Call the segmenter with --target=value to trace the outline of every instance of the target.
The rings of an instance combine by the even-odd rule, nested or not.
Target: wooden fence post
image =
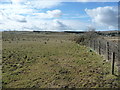
[[[100,41],[98,41],[98,53],[101,54],[101,50]]]
[[[91,38],[91,49],[93,46],[93,40]]]
[[[94,47],[93,48],[95,51],[95,40],[94,38],[93,43]]]
[[[120,56],[118,56],[118,63],[117,67],[118,71],[118,75],[120,78]],[[118,52],[118,54],[119,54],[119,53]]]
[[[109,42],[107,42],[106,45],[106,55],[108,61],[109,59]]]
[[[119,47],[120,43],[118,43],[118,49],[117,56],[118,54],[117,63],[117,67],[118,71],[117,69],[118,75],[120,78],[120,54],[119,56],[120,50],[120,45]]]
[[[111,74],[114,75],[114,71],[115,59],[115,52],[112,52],[112,55],[111,60],[112,58],[111,63]]]
[[[92,40],[92,48],[94,51],[94,40]]]

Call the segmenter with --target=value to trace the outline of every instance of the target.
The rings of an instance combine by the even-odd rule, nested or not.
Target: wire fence
[[[111,71],[113,75],[114,73],[114,65],[116,65],[118,69],[117,68],[118,72],[118,75],[120,75],[120,57],[119,55],[120,51],[119,44],[118,40],[117,43],[110,41],[107,40],[100,36],[96,34],[94,35],[85,35],[84,39],[83,37],[77,42],[84,42],[84,46],[85,45],[89,47],[95,51],[99,54],[103,56],[104,56],[104,58],[112,63],[112,68]]]

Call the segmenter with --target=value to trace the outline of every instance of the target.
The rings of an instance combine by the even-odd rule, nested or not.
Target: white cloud
[[[35,28],[32,30],[40,30],[43,31],[41,30],[46,31],[58,31],[67,30],[71,29],[69,25],[66,25],[63,21],[56,19],[52,19],[54,20],[44,20],[36,21],[32,22],[35,24],[31,24],[33,25],[31,26]],[[28,28],[27,26],[26,28]]]
[[[9,6],[9,8],[7,8],[7,9],[3,7],[2,9],[2,6],[0,6],[1,7],[0,12],[1,13],[0,17],[2,17],[3,21],[0,21],[1,22],[6,22],[6,18],[7,19],[20,22],[26,22],[26,17],[22,15],[19,14],[23,14],[27,13],[32,12],[32,10],[30,11],[29,9],[21,8],[18,7],[17,9],[17,6],[15,10],[14,7],[15,6]]]
[[[62,14],[61,10],[54,10],[50,11],[51,10],[47,11],[45,12],[47,13],[34,13],[32,14],[38,16],[38,18],[57,18],[61,16]]]
[[[60,17],[62,14],[61,10],[54,10],[52,11],[47,11],[47,14],[53,17]]]
[[[52,26],[51,29],[54,30],[58,30],[56,29],[61,30],[67,30],[72,29],[70,27],[65,24],[61,21],[57,19],[53,20],[53,23],[50,25]]]
[[[55,25],[55,22],[51,20],[52,21],[45,20],[40,20],[40,18],[50,18],[59,17],[63,14],[62,13],[60,10],[56,10],[48,11],[45,13],[38,13],[37,17],[35,17],[29,16],[36,12],[38,11],[34,8],[36,8],[40,9],[53,7],[59,4],[59,0],[58,0],[55,2],[51,1],[46,3],[46,0],[40,0],[42,1],[38,0],[0,0],[1,4],[0,2],[0,30],[43,30],[54,29],[58,27],[59,28],[60,26],[59,25],[57,26],[52,25],[51,22],[53,22]],[[58,20],[59,24],[64,25],[64,24],[60,23]]]
[[[77,20],[71,20],[67,19],[69,20],[63,20],[61,21],[65,23],[64,24],[70,27],[70,29],[75,30],[85,30],[86,28],[86,26],[84,25],[88,24],[88,23]]]
[[[55,6],[59,3],[60,0],[58,0],[54,2],[53,1],[45,2],[48,0],[40,0],[42,1],[38,0],[0,0],[0,2],[10,2],[8,3],[0,4],[0,12],[2,12],[2,15],[1,13],[0,18],[4,18],[13,20],[15,21],[26,22],[26,17],[33,14],[33,13],[39,16],[39,18],[49,18],[60,17],[62,14],[63,13],[59,10],[48,11],[45,13],[38,13],[38,10],[39,12],[41,8],[49,8]],[[36,8],[39,8],[39,10],[34,9]],[[27,16],[24,16],[25,15]]]
[[[44,7],[52,6],[61,2],[118,2],[120,0],[53,0],[55,1],[51,0],[13,0],[11,1],[19,2],[32,1],[32,2],[35,1],[34,5],[35,3],[36,7],[38,4],[42,6],[39,7]],[[38,3],[35,2],[42,2],[37,4]],[[49,3],[46,3],[47,2]],[[44,3],[44,6],[43,5]]]
[[[11,2],[11,0],[0,0],[0,2]]]
[[[0,20],[4,19],[3,18],[3,14],[4,13],[0,12]]]
[[[102,26],[106,26],[105,25],[109,28],[113,27],[112,28],[114,27],[114,29],[117,28],[118,24],[118,8],[117,7],[113,7],[107,6],[105,7],[100,7],[93,9],[85,9],[86,13],[92,18],[92,21]]]
[[[56,1],[48,0],[0,0],[1,4],[2,2],[7,3],[14,5],[22,5],[22,4],[25,5],[30,8],[37,8],[38,9],[49,8],[60,5],[62,1],[63,0],[54,0]],[[15,6],[17,7],[19,6]]]
[[[58,0],[55,2],[51,1],[48,3],[46,3],[46,0],[38,1],[40,0],[32,0],[28,2],[23,0],[12,0],[7,2],[11,2],[13,3],[1,4],[0,7],[0,30],[57,30],[68,29],[68,27],[62,22],[58,20],[49,20],[45,18],[50,18],[55,19],[53,18],[58,18],[62,15],[62,11],[57,9],[55,10],[51,10],[51,11],[49,10],[45,12],[47,13],[42,13],[41,9],[40,11],[39,9],[38,11],[35,9],[36,7],[40,9],[47,8],[49,8],[55,6],[59,3],[59,0]],[[39,5],[38,7],[36,6]],[[33,5],[35,6],[32,6]]]
[[[14,20],[18,22],[23,22],[23,23],[27,22],[26,18],[24,16],[20,15],[11,15],[10,18],[12,20]]]
[[[22,5],[24,4],[20,5],[22,4],[0,4],[0,11],[2,11],[7,14],[23,14],[27,13],[28,14],[33,12],[33,9],[30,8],[26,5]]]
[[[26,0],[12,0],[10,1],[14,4],[18,4],[22,2],[26,2]]]
[[[69,26],[64,23],[64,22],[57,19],[49,20],[40,20],[42,19],[36,20],[36,18],[34,18],[28,17],[27,20],[28,21],[24,23],[20,23],[23,21],[17,21],[17,22],[14,20],[7,19],[3,24],[1,22],[0,25],[0,30],[17,30],[17,31],[21,30],[19,31],[24,30],[22,31],[27,30],[36,30],[40,31],[38,30],[43,31],[57,31],[66,30],[70,29]]]
[[[82,2],[119,2],[119,0],[77,0],[75,1]]]
[[[51,0],[30,0],[32,1],[28,1],[29,5],[32,7],[40,9],[46,8],[50,8],[55,6],[60,5],[61,0],[49,1]]]

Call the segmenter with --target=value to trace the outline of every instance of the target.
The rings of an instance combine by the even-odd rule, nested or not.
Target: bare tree
[[[87,34],[86,34],[88,38],[92,38],[96,36],[95,31],[96,33],[96,28],[90,25],[88,26],[87,27]]]

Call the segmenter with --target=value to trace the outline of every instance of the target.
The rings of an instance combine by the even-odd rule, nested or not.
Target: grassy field
[[[91,49],[84,46],[78,44],[73,41],[73,38],[79,36],[75,34],[61,33],[57,33],[43,32],[39,33],[31,32],[3,32],[3,54],[2,59],[3,59],[2,63],[3,67],[2,71],[3,87],[6,88],[86,88],[84,87],[91,88],[103,88],[105,87],[110,88],[119,87],[118,81],[118,77],[110,74],[110,63],[105,61],[102,57],[97,54],[92,50]]]

